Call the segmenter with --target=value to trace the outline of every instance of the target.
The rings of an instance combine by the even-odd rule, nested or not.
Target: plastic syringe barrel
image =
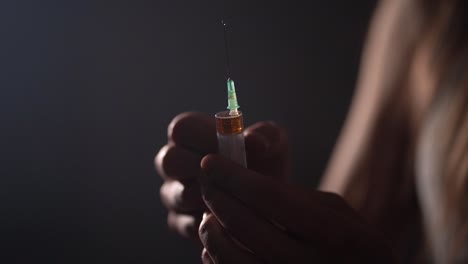
[[[229,111],[218,112],[215,116],[216,121],[218,144],[219,153],[229,159],[236,162],[242,166],[247,167],[245,144],[243,132],[243,121],[242,112],[239,111],[237,115],[230,115]]]

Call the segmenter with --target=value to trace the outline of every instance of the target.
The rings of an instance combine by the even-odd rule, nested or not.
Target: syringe
[[[228,111],[223,111],[215,114],[217,133],[219,153],[224,156],[246,167],[247,167],[245,145],[243,131],[244,128],[243,123],[243,117],[242,112],[238,110],[239,106],[237,100],[234,81],[230,77],[230,71],[229,54],[226,27],[226,23],[222,21],[224,28],[224,34],[226,58],[226,68],[228,77],[227,81],[228,103]]]

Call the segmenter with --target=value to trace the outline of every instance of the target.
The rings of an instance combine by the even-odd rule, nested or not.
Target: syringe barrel
[[[215,116],[216,121],[218,144],[219,153],[229,159],[236,162],[245,167],[247,167],[245,147],[244,137],[243,132],[243,120],[242,113],[239,111],[237,115],[230,115],[228,111],[218,112]]]

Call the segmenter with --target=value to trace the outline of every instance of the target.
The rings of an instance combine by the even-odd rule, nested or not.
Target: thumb
[[[248,168],[265,175],[277,179],[285,179],[289,176],[290,170],[290,160],[289,145],[285,129],[273,122],[259,122],[245,129],[245,140]]]

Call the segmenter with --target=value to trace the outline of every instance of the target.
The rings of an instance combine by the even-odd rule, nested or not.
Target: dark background
[[[161,181],[153,170],[153,158],[166,139],[166,127],[173,116],[182,111],[195,110],[214,113],[226,107],[223,36],[220,19],[227,16],[232,18],[230,36],[233,76],[236,81],[239,101],[248,125],[260,120],[274,120],[287,127],[291,138],[296,182],[314,186],[323,171],[348,107],[356,78],[361,49],[374,1],[303,1],[199,0],[105,1],[1,0],[0,5],[0,137],[1,159],[0,190],[0,263],[199,263],[199,252],[188,242],[169,233],[165,225],[166,210],[160,205],[158,191]]]

